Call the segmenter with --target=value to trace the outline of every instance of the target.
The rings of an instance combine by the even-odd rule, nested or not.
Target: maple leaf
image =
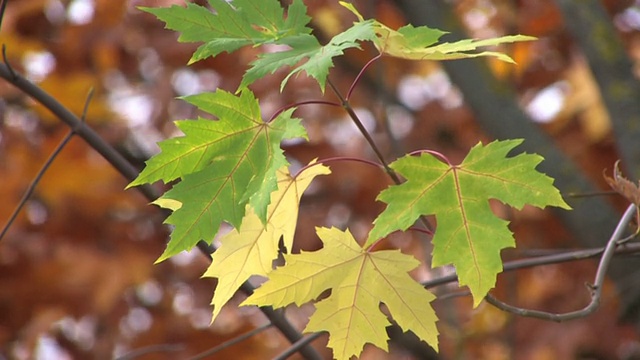
[[[309,332],[328,331],[330,335],[328,346],[332,348],[336,359],[348,359],[361,352],[365,343],[370,343],[386,351],[388,338],[385,328],[391,324],[379,307],[383,302],[396,323],[405,331],[412,331],[420,338],[436,349],[438,333],[436,326],[437,318],[430,304],[436,298],[406,273],[420,264],[416,259],[397,250],[369,252],[359,246],[348,230],[344,232],[335,228],[317,228],[316,230],[324,245],[319,251],[296,254],[285,254],[286,265],[271,272],[268,280],[240,305],[253,305],[283,307],[292,303],[299,305],[315,299],[325,290],[331,289],[331,296],[316,303],[316,309],[304,331]]]
[[[277,0],[236,0],[229,2],[222,0],[210,0],[210,5],[217,13],[213,13],[204,7],[189,3],[184,7],[174,5],[168,8],[140,8],[153,14],[166,23],[166,27],[182,33],[178,40],[182,42],[204,42],[192,56],[190,63],[225,52],[233,52],[244,46],[257,46],[269,44],[285,46],[285,50],[261,54],[251,65],[244,76],[238,90],[242,90],[255,81],[285,66],[293,68],[281,83],[281,91],[292,76],[303,71],[318,81],[323,92],[329,71],[333,66],[332,58],[342,55],[347,48],[360,48],[359,41],[374,40],[375,36],[372,26],[373,21],[364,21],[356,23],[350,28],[334,37],[326,45],[321,45],[315,36],[311,35],[312,30],[308,25],[310,18],[306,13],[307,8],[301,0],[296,0],[288,7],[286,17],[283,9]]]
[[[266,276],[272,269],[272,262],[278,255],[280,237],[289,251],[292,247],[299,207],[299,202],[303,193],[316,176],[330,174],[329,168],[322,165],[309,166],[293,179],[285,166],[278,171],[278,189],[271,194],[271,202],[267,211],[267,221],[265,226],[249,206],[240,227],[227,234],[220,239],[221,245],[213,255],[212,263],[204,274],[203,277],[218,277],[218,283],[212,300],[213,312],[212,322],[216,319],[221,309],[235,293],[240,286],[252,275]]]
[[[536,40],[535,36],[513,35],[481,40],[467,39],[451,43],[446,42],[437,45],[439,38],[448,32],[423,26],[415,27],[411,25],[404,26],[397,30],[392,29],[374,19],[372,25],[376,36],[374,43],[381,54],[411,60],[452,60],[457,59],[490,56],[506,62],[514,63],[513,59],[505,54],[493,51],[485,51],[477,53],[469,53],[480,47],[499,45],[505,43]],[[366,21],[352,4],[344,2],[339,3],[351,11],[361,22]]]
[[[450,264],[455,265],[460,285],[468,285],[474,299],[474,306],[478,305],[490,289],[494,287],[497,274],[503,270],[500,252],[503,248],[514,247],[515,243],[507,221],[497,218],[491,211],[488,200],[495,199],[519,209],[526,204],[538,207],[555,206],[570,210],[553,184],[553,179],[534,169],[544,159],[536,154],[521,154],[507,159],[508,152],[521,143],[521,139],[502,141],[495,141],[485,146],[478,144],[473,147],[460,165],[445,164],[430,154],[424,153],[419,156],[404,156],[389,166],[407,179],[406,183],[390,187],[379,194],[378,199],[387,203],[387,208],[377,217],[369,236],[368,245],[396,230],[406,230],[421,215],[436,214],[437,226],[433,240],[434,245],[432,267]]]
[[[342,55],[345,50],[352,48],[360,49],[359,41],[372,40],[376,37],[372,27],[373,21],[367,21],[356,23],[348,29],[335,36],[324,46],[319,43],[316,37],[309,35],[303,35],[282,39],[279,43],[291,47],[287,50],[278,52],[261,54],[258,59],[252,62],[250,68],[245,74],[239,89],[244,88],[256,80],[274,72],[284,66],[294,67],[281,83],[280,91],[284,88],[290,78],[294,75],[304,71],[310,76],[316,79],[322,91],[324,91],[329,70],[333,67],[333,58]],[[306,60],[299,64],[302,60]]]
[[[158,260],[162,260],[181,251],[190,249],[200,240],[211,241],[219,228],[221,221],[227,221],[235,227],[239,226],[245,212],[246,205],[249,201],[260,219],[265,223],[269,194],[277,187],[275,172],[287,162],[279,146],[282,139],[307,136],[298,119],[291,118],[292,109],[284,112],[268,124],[261,119],[259,104],[251,92],[245,91],[238,96],[219,90],[214,93],[205,93],[184,98],[188,102],[218,117],[217,121],[204,119],[179,121],[175,124],[186,136],[169,139],[159,143],[162,152],[148,161],[145,168],[128,187],[160,180],[167,182],[180,178],[180,182],[162,196],[159,205],[166,204],[170,198],[182,204],[164,222],[175,225],[168,247]]]
[[[216,12],[215,14],[205,7],[190,3],[185,7],[174,5],[167,8],[154,8],[140,7],[141,10],[154,14],[158,18],[166,23],[167,28],[181,33],[178,42],[205,42],[195,52],[189,62],[189,64],[226,51],[230,53],[244,46],[249,45],[255,46],[260,44],[273,43],[282,38],[311,32],[311,28],[307,27],[310,19],[306,14],[306,7],[301,0],[294,0],[288,9],[287,18],[284,17],[284,10],[278,0],[235,0],[231,2],[223,0],[209,0],[209,4]]]

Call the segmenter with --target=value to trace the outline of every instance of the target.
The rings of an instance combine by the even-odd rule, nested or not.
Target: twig
[[[2,55],[3,61],[5,64],[11,76],[14,81],[17,80],[18,76],[17,73],[16,73],[8,60],[6,53],[6,45],[4,44],[2,44]]]
[[[8,0],[2,0],[2,2],[0,5],[0,28],[1,30],[2,21],[3,23],[4,16],[6,9],[6,5],[7,7]]]
[[[18,215],[29,199],[46,172],[54,161],[76,132],[72,127],[62,140],[57,146],[45,162],[30,184],[0,233],[0,241],[2,240],[16,219]],[[93,96],[93,89],[90,89],[85,102],[81,122],[84,123],[86,116],[88,106]],[[0,16],[0,22],[1,20],[1,14]]]
[[[285,360],[299,350],[301,347],[306,346],[311,342],[315,340],[320,337],[324,333],[318,332],[305,337],[291,345],[290,347],[279,355],[273,358],[273,360]]]
[[[330,79],[327,79],[327,83],[335,94],[339,99],[341,104],[365,139],[388,174],[396,184],[400,184],[401,180],[393,170],[389,166],[387,161],[370,134],[361,121],[348,101],[333,83]]]
[[[389,164],[373,139],[371,135],[365,127],[352,107],[350,103],[342,94],[329,78],[327,79],[327,83],[335,94],[339,99],[342,106],[348,114],[371,148],[387,173],[396,185],[402,184],[401,180],[394,170],[390,168]],[[435,231],[433,227],[422,215],[420,218],[421,223],[425,226],[425,228],[432,232]]]
[[[629,222],[636,213],[636,209],[635,205],[630,205],[621,218],[607,244],[603,253],[595,276],[594,283],[588,286],[591,293],[591,300],[589,304],[582,309],[561,314],[521,308],[507,304],[488,294],[485,298],[488,303],[504,311],[526,317],[530,317],[559,322],[570,320],[587,316],[595,311],[599,306],[602,293],[602,289],[610,262],[620,241],[625,230]]]
[[[58,145],[45,162],[32,181],[23,195],[20,201],[9,218],[7,222],[0,233],[0,241],[2,240],[16,219],[18,215],[33,193],[36,187],[42,178],[44,174],[62,150],[72,138],[74,134],[73,130],[70,130]]]
[[[71,129],[101,155],[124,177],[129,181],[133,181],[138,176],[138,170],[133,166],[116,150],[91,128],[84,123],[58,101],[39,87],[15,72],[6,64],[0,64],[0,76],[42,105],[53,113],[59,119],[67,124]],[[285,319],[283,315],[266,308],[260,308],[267,317],[282,333],[292,343],[298,341],[302,336],[298,330]],[[156,199],[161,195],[150,185],[146,184],[136,187],[150,202]],[[321,359],[320,355],[311,347],[304,347],[299,350],[305,358],[312,360]],[[206,242],[201,241],[196,245],[202,254],[211,260],[211,249]],[[252,285],[245,282],[241,288],[243,292],[253,289]]]
[[[273,326],[274,325],[270,323],[268,323],[239,336],[238,336],[219,345],[211,349],[205,351],[190,358],[189,360],[200,360],[204,359],[209,356],[221,351],[236,344],[241,342]]]
[[[509,261],[503,264],[503,271],[505,272],[546,265],[583,260],[595,257],[603,253],[606,247],[580,250],[569,251],[548,255]],[[443,276],[420,283],[426,288],[432,288],[438,286],[443,285],[457,281],[457,274],[452,274]],[[635,254],[640,252],[640,243],[628,244],[615,249],[615,254]]]
[[[563,197],[576,198],[574,199],[581,198],[593,197],[602,196],[606,196],[619,195],[619,193],[615,191],[611,190],[607,191],[600,191],[584,192],[578,193],[574,192],[564,193],[562,195]]]
[[[59,119],[65,123],[90,145],[95,150],[101,155],[119,172],[129,181],[133,181],[138,176],[138,170],[127,161],[121,154],[105,141],[94,130],[84,123],[75,115],[49,94],[19,74],[12,72],[7,64],[0,64],[0,76],[6,80],[38,102],[50,111]],[[147,199],[154,200],[161,195],[148,185],[137,187]]]
[[[182,344],[162,344],[158,345],[153,345],[141,348],[130,352],[122,356],[115,359],[116,360],[132,360],[149,354],[156,353],[176,352],[184,350],[185,346]]]

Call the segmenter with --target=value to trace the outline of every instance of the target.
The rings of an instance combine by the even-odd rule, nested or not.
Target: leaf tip
[[[153,264],[156,265],[161,263],[171,257],[171,255],[167,254],[167,251],[165,251],[159,258],[155,260]]]
[[[126,186],[124,189],[127,190],[140,185],[142,184],[137,180],[139,179],[136,179],[134,180],[128,184]]]

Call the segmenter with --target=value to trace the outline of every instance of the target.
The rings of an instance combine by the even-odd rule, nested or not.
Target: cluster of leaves
[[[310,163],[295,175],[290,174],[280,143],[286,139],[306,137],[305,130],[291,108],[268,120],[262,118],[257,100],[247,86],[285,66],[291,70],[281,84],[282,89],[291,76],[304,72],[315,79],[323,91],[335,57],[365,41],[373,42],[381,55],[417,60],[443,60],[482,56],[492,56],[505,61],[512,61],[507,55],[493,51],[473,52],[477,47],[533,39],[522,35],[483,40],[466,40],[454,43],[437,43],[444,31],[410,25],[394,30],[373,19],[365,20],[350,3],[340,3],[358,18],[352,26],[323,45],[312,34],[304,2],[296,0],[285,10],[277,0],[208,0],[211,9],[190,3],[186,7],[144,8],[166,23],[167,27],[181,33],[179,41],[203,43],[191,57],[192,62],[247,46],[282,45],[283,51],[264,53],[252,62],[235,94],[221,90],[182,98],[218,120],[200,118],[175,122],[184,135],[160,143],[161,153],[152,158],[131,186],[158,181],[169,182],[181,180],[154,203],[173,211],[165,221],[174,226],[170,242],[158,262],[193,247],[200,240],[211,242],[224,221],[235,229],[224,237],[205,276],[219,278],[213,299],[213,321],[243,282],[253,275],[265,276],[269,280],[242,304],[279,307],[316,300],[322,292],[331,289],[331,295],[319,302],[304,332],[329,331],[329,345],[338,359],[347,359],[360,353],[366,342],[386,350],[388,318],[380,309],[381,302],[401,328],[413,332],[437,350],[438,344],[437,318],[430,304],[435,297],[406,273],[419,265],[417,260],[396,250],[374,251],[373,246],[378,240],[395,231],[408,229],[421,215],[436,214],[438,225],[434,238],[433,266],[454,264],[461,284],[469,286],[476,306],[495,284],[497,274],[502,270],[500,250],[515,245],[506,221],[493,216],[487,200],[494,198],[518,208],[528,204],[539,207],[550,205],[568,208],[550,178],[534,170],[543,158],[530,154],[506,157],[521,140],[498,141],[475,146],[461,164],[454,166],[437,154],[427,151],[402,157],[389,166],[407,181],[390,187],[377,197],[388,205],[376,220],[367,240],[360,245],[347,230],[318,228],[317,233],[325,246],[319,251],[285,255],[285,264],[274,270],[271,265],[278,256],[280,239],[291,250],[301,195],[316,176],[329,174],[331,170],[320,161]]]

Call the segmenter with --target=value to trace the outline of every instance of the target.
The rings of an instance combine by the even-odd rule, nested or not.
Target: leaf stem
[[[419,227],[412,226],[406,230],[413,231],[414,231],[426,234],[427,235],[433,236],[434,234],[434,232],[428,229],[419,228]]]
[[[314,166],[321,164],[325,165],[332,162],[350,161],[354,162],[358,162],[362,163],[379,168],[383,168],[381,164],[368,160],[360,158],[354,157],[345,157],[339,156],[341,157],[333,157],[319,160],[313,163],[307,165],[300,169],[296,174],[294,178],[307,169]]]
[[[269,123],[273,121],[278,116],[283,112],[291,108],[305,105],[314,104],[318,104],[339,107],[341,107],[341,104],[335,102],[320,100],[307,100],[309,101],[304,101],[286,105],[279,109],[268,119],[267,123]]]
[[[431,236],[433,236],[434,232],[429,229],[425,229],[413,226],[408,228],[406,231],[413,231],[422,233]],[[373,251],[373,249],[385,238],[382,238],[377,240],[367,247],[366,251],[369,252]],[[397,232],[401,232],[403,230],[397,230],[393,233]]]
[[[375,62],[382,57],[382,53],[380,53],[374,57],[365,64],[358,74],[355,79],[352,83],[347,93],[345,100],[349,101],[354,90],[357,84],[358,84],[366,70]]]
[[[384,168],[386,172],[396,185],[400,185],[402,182],[398,175],[390,167],[384,157],[384,156],[367,130],[353,109],[349,101],[343,97],[341,93],[328,77],[327,83],[335,94],[339,99],[343,107],[364,137]],[[433,232],[434,228],[422,215],[420,218],[421,223],[425,226],[425,228]]]
[[[385,238],[382,238],[378,239],[370,245],[365,249],[367,253],[369,253],[373,251],[376,246],[382,242]]]
[[[425,153],[427,153],[436,157],[447,163],[448,165],[452,167],[454,166],[447,157],[443,154],[439,152],[434,150],[423,149],[421,150],[414,151],[408,154],[409,156],[417,155]]]

